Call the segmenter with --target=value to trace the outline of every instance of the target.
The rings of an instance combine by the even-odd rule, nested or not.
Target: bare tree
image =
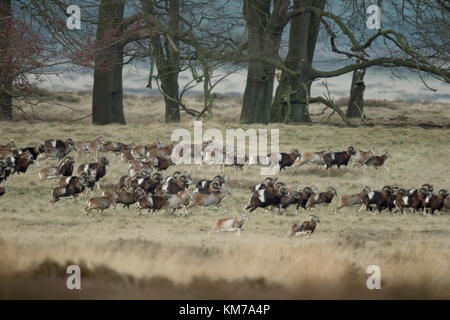
[[[279,52],[282,34],[288,10],[289,0],[270,1],[262,0],[244,0],[243,15],[246,21],[248,33],[248,55],[250,58],[248,64],[247,81],[244,93],[243,104],[240,119],[241,123],[251,123],[255,122],[264,123],[270,123],[270,118],[273,89],[275,74],[275,65],[266,60],[279,60]]]
[[[307,111],[307,105],[304,101],[308,99],[313,78],[311,73],[314,56],[321,20],[321,16],[317,14],[317,10],[293,16],[291,23],[291,27],[289,37],[289,49],[284,65],[291,70],[296,70],[295,74],[284,73],[281,78],[272,107],[272,121],[277,122],[306,122],[310,121],[309,115]],[[326,1],[313,1],[295,0],[293,10],[299,9],[305,6],[310,6],[322,10]]]
[[[180,51],[180,41],[177,39],[173,40],[169,34],[180,33],[180,0],[166,0],[162,2],[162,7],[154,1],[141,1],[144,14],[149,28],[155,25],[152,18],[163,16],[167,16],[167,29],[170,33],[150,36],[150,55],[155,60],[158,72],[158,77],[161,81],[161,86],[160,88],[164,98],[166,107],[165,114],[165,122],[177,122],[180,120],[179,91],[178,77],[181,70]],[[164,24],[162,21],[159,21],[160,26]]]
[[[318,97],[310,97],[310,86],[313,81],[335,77],[358,70],[376,66],[390,68],[402,67],[418,71],[419,77],[423,73],[431,74],[446,82],[450,82],[450,75],[445,63],[430,59],[428,54],[426,55],[417,47],[410,43],[404,34],[406,30],[396,30],[392,29],[380,30],[372,34],[365,39],[358,41],[351,27],[347,26],[341,17],[325,10],[323,1],[303,1],[294,1],[294,8],[286,13],[279,26],[281,30],[289,21],[291,23],[289,49],[287,58],[283,61],[279,55],[273,59],[273,52],[264,55],[249,53],[247,57],[248,61],[263,61],[267,64],[278,68],[282,70],[281,80],[279,84],[272,108],[272,121],[297,122],[309,122],[306,104],[316,101],[321,101],[325,99]],[[313,53],[317,38],[317,32],[320,25],[320,21],[324,22],[326,31],[330,34],[332,51],[346,57],[347,64],[331,70],[318,70],[312,64]],[[347,124],[351,124],[343,112],[328,100],[327,105],[340,115]],[[244,122],[267,122],[258,119],[264,118],[264,115],[254,115],[252,119],[249,115]],[[246,115],[247,107],[244,102],[242,113]],[[373,51],[373,44],[383,44]],[[267,41],[265,37],[260,37],[261,41]],[[289,52],[296,52],[292,57]],[[272,72],[271,68],[267,67],[268,72]],[[269,17],[266,10],[265,17]],[[271,29],[265,27],[266,31]],[[260,95],[264,96],[261,91]]]
[[[6,0],[0,0],[0,119],[12,120],[13,114],[13,110],[24,112],[17,102],[24,101],[31,104],[30,96],[35,93],[37,88],[36,84],[40,81],[43,74],[43,69],[51,65],[53,60],[56,55],[51,44],[48,44],[48,40],[43,32],[31,24],[29,18],[14,11],[13,2]]]

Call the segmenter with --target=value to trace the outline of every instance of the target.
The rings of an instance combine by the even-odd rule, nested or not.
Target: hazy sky
[[[403,71],[403,75],[408,79],[394,79],[389,69],[384,69],[380,70],[374,69],[369,69],[365,75],[366,88],[365,97],[373,99],[383,99],[392,100],[399,99],[411,101],[428,100],[433,100],[443,102],[450,102],[450,85],[428,77],[427,84],[438,91],[433,92],[426,88],[416,73],[407,71]],[[79,73],[73,72],[67,72],[57,76],[55,75],[47,76],[45,81],[40,84],[41,87],[51,90],[58,91],[91,91],[93,83],[92,72]],[[149,90],[146,86],[148,78],[148,67],[140,69],[132,66],[125,66],[123,74],[124,93],[128,94],[153,95],[158,95],[157,89]],[[245,70],[230,76],[217,85],[214,91],[218,93],[239,95],[243,94],[245,88],[246,74]],[[332,95],[337,98],[349,95],[349,91],[351,82],[351,73],[337,78],[328,79],[327,82]],[[322,84],[322,80],[315,82],[312,88],[312,96],[322,95],[325,90]],[[191,78],[189,73],[182,73],[180,76],[180,88]],[[202,87],[201,85],[193,89],[193,93],[201,93]]]

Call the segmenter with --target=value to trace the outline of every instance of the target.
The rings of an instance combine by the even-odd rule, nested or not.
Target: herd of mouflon
[[[226,187],[223,173],[226,166],[232,166],[245,172],[252,163],[260,164],[259,160],[252,162],[246,157],[243,164],[217,165],[221,173],[212,179],[198,180],[192,188],[193,180],[187,171],[178,171],[164,178],[161,172],[174,165],[171,155],[176,143],[165,144],[158,141],[145,145],[140,145],[109,141],[100,137],[92,141],[81,141],[50,139],[32,147],[17,148],[13,141],[0,145],[0,198],[12,189],[1,184],[16,173],[26,173],[28,168],[33,164],[40,168],[39,161],[47,159],[58,161],[53,165],[38,170],[38,182],[42,183],[49,179],[58,179],[58,183],[52,191],[49,203],[53,203],[65,198],[78,198],[81,194],[90,192],[91,198],[86,202],[85,210],[88,214],[93,210],[101,213],[112,206],[114,209],[119,204],[128,208],[134,204],[141,214],[154,214],[158,209],[188,215],[188,209],[197,206],[212,206],[226,212],[221,203],[225,196],[232,196]],[[286,213],[289,206],[295,206],[297,214],[300,209],[310,210],[316,205],[329,205],[337,194],[336,188],[330,187],[321,192],[316,186],[307,186],[302,188],[298,185],[288,186],[277,178],[268,177],[252,187],[250,196],[239,217],[218,219],[214,224],[208,236],[221,231],[235,232],[238,236],[244,223],[249,217],[249,213],[259,208],[267,210],[277,210],[278,214]],[[398,186],[385,186],[380,190],[373,190],[367,185],[357,194],[341,196],[334,210],[336,212],[345,206],[359,206],[358,212],[365,211],[374,214],[387,210],[391,213],[407,215],[408,213],[430,215],[438,214],[450,208],[450,198],[447,189],[434,190],[433,185],[427,183],[417,188],[402,188]],[[389,171],[384,162],[392,156],[387,152],[379,156],[374,148],[365,151],[349,146],[345,151],[333,152],[327,149],[316,152],[305,152],[301,153],[297,150],[277,154],[277,163],[281,171],[289,167],[295,168],[307,164],[315,164],[326,169],[350,165],[366,168],[371,167],[377,168],[382,167]],[[92,197],[92,192],[95,186],[100,190],[101,179],[107,175],[107,167],[110,163],[105,155],[113,152],[115,161],[119,156],[121,162],[127,166],[128,174],[121,177],[115,190],[104,190],[100,197]],[[310,220],[292,225],[287,233],[287,237],[310,237],[320,220],[316,214],[309,214]],[[209,152],[211,141],[206,141],[199,147],[191,146],[191,150],[202,150],[203,160],[208,158],[205,153]],[[77,165],[71,152],[77,152],[78,159],[82,159],[84,153],[90,158],[97,158],[96,162],[84,162]],[[205,162],[200,166],[215,164]],[[267,158],[274,156],[269,154]]]

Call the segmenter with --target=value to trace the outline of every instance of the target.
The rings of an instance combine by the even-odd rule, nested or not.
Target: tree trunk
[[[101,125],[115,123],[126,124],[123,109],[123,91],[122,80],[123,58],[123,48],[122,44],[107,45],[101,49],[95,60],[93,96],[93,101],[92,105],[93,115],[92,119],[93,123]],[[96,39],[100,42],[104,40],[104,36],[113,29],[118,28],[123,20],[125,0],[102,0],[100,4]]]
[[[163,90],[167,96],[164,96],[165,106],[165,123],[174,122],[180,122],[180,114],[179,103],[177,102],[179,98],[178,71],[173,73],[166,76],[162,77],[161,86]],[[171,99],[177,99],[175,101]]]
[[[5,59],[5,63],[0,64],[5,67],[0,70],[0,120],[12,120],[12,98],[11,94],[13,87],[13,81],[10,70],[7,69],[13,62],[9,63],[6,61],[13,61],[9,51],[9,35],[5,34],[3,39],[0,40],[0,54],[2,55],[2,59]],[[0,30],[9,30],[8,26],[12,20],[8,18],[12,13],[11,8],[11,0],[0,0]]]
[[[281,80],[277,89],[273,104],[271,117],[273,122],[310,122],[307,104],[303,102],[310,96],[311,80],[312,80],[311,71],[315,48],[320,27],[321,16],[317,16],[312,13],[306,13],[292,18],[289,39],[289,48],[287,56],[284,63],[289,69],[299,72],[302,76],[293,76],[283,72],[281,76]],[[313,6],[323,10],[326,0],[294,0],[294,10],[303,7]]]
[[[179,88],[178,79],[181,65],[180,54],[180,41],[175,38],[171,44],[167,36],[163,35],[156,35],[151,38],[151,53],[155,60],[158,73],[158,77],[161,81],[161,88],[163,92],[165,104],[165,122],[180,122],[179,92]],[[168,13],[169,19],[168,23],[169,29],[175,33],[178,32],[180,20],[180,5],[179,0],[166,0],[169,2],[168,7]],[[141,1],[144,11],[158,17],[158,13],[155,11],[151,2]]]
[[[164,77],[162,81],[162,88],[171,99],[167,99],[165,96],[165,103],[166,107],[165,118],[165,123],[174,122],[179,122],[180,120],[179,93],[179,88],[178,81],[180,66],[180,51],[178,51],[170,45],[169,41],[166,36],[165,41],[165,46],[167,54],[167,63],[168,61],[167,76]],[[175,32],[177,32],[179,28],[180,14],[180,7],[179,0],[169,0],[169,28]],[[174,43],[177,48],[180,48],[180,44],[179,40],[175,40]]]
[[[275,65],[261,60],[268,58],[273,60],[277,59],[281,41],[281,37],[284,26],[281,21],[285,16],[288,9],[289,1],[275,1],[271,12],[271,1],[259,0],[249,0],[244,2],[244,16],[247,22],[248,34],[248,55],[253,59],[249,62],[246,87],[244,93],[243,104],[240,119],[241,123],[270,123],[271,107],[275,74]]]
[[[346,112],[346,116],[352,118],[358,118],[363,115],[364,99],[364,93],[365,89],[364,76],[367,69],[356,69],[353,73],[351,89],[350,94],[350,98],[348,103],[348,107]]]

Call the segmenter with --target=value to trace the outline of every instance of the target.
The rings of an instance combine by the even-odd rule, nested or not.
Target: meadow
[[[350,145],[365,150],[374,146],[379,153],[387,151],[393,156],[385,162],[391,171],[345,167],[327,172],[314,165],[306,165],[280,173],[277,178],[288,185],[317,186],[321,191],[331,186],[337,189],[338,196],[330,206],[319,206],[309,211],[289,207],[288,212],[282,215],[257,209],[245,223],[240,238],[228,233],[218,234],[209,240],[206,235],[217,218],[240,215],[250,195],[251,186],[263,180],[258,167],[252,167],[245,174],[230,168],[225,169],[226,186],[233,196],[224,198],[223,206],[229,211],[228,215],[212,208],[194,207],[185,218],[162,211],[153,216],[139,216],[135,206],[128,209],[109,209],[102,215],[87,215],[83,208],[90,195],[84,195],[77,201],[66,199],[49,205],[50,193],[58,181],[50,180],[38,185],[37,168],[33,165],[25,175],[15,175],[1,185],[10,186],[11,192],[0,198],[0,298],[53,298],[222,299],[331,299],[450,298],[450,220],[448,212],[431,216],[358,213],[356,207],[346,207],[334,214],[333,210],[340,195],[359,193],[366,184],[377,190],[389,183],[411,188],[430,182],[436,190],[450,187],[450,121],[449,104],[426,102],[409,103],[401,101],[367,101],[366,111],[369,121],[355,128],[345,127],[336,115],[331,116],[330,124],[301,125],[273,124],[266,126],[241,126],[244,130],[250,128],[280,129],[280,150],[318,151],[327,148],[334,151],[343,151]],[[89,118],[81,119],[89,114],[90,93],[53,93],[53,103],[45,103],[32,109],[25,107],[15,113],[16,122],[0,122],[0,145],[12,139],[20,147],[30,146],[51,138],[82,140],[92,140],[99,136],[109,140],[140,144],[156,141],[169,142],[171,134],[177,127],[193,131],[193,118],[184,114],[180,123],[167,125],[163,121],[163,103],[160,97],[126,96],[124,102],[127,125],[92,126]],[[213,118],[203,122],[203,130],[210,128],[239,128],[240,97],[218,96]],[[307,220],[311,212],[319,216],[321,222],[309,239],[286,239],[285,235],[292,224]],[[126,165],[108,154],[111,163],[102,182],[102,190],[115,188],[121,176],[127,174]],[[214,168],[183,165],[171,167],[162,174],[166,176],[178,170],[187,170],[195,182],[203,178],[213,178],[219,171]],[[82,290],[66,289],[66,267],[71,264],[80,265],[82,273]],[[368,265],[378,265],[381,270],[381,290],[367,290]],[[187,100],[189,106],[200,108],[202,98],[193,96]],[[76,165],[88,161],[87,154],[76,158]],[[55,159],[40,162],[41,167],[56,164]],[[310,112],[319,114],[323,106],[313,105]],[[312,120],[317,121],[325,115],[316,115]],[[95,187],[94,197],[102,193]]]

